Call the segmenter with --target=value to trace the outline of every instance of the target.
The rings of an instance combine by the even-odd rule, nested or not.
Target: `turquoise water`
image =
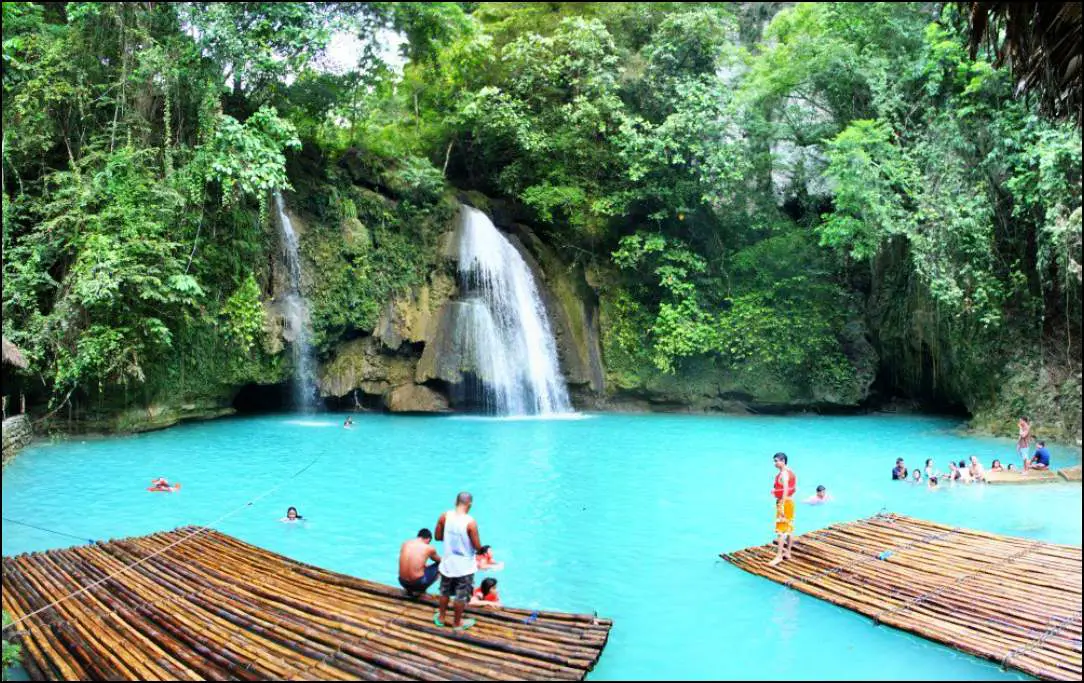
[[[1028,487],[961,487],[935,491],[889,480],[894,459],[903,455],[912,470],[933,456],[939,468],[974,453],[986,464],[995,456],[1009,463],[1014,456],[1013,441],[959,437],[954,421],[911,417],[728,417],[605,415],[558,421],[359,416],[353,430],[342,429],[343,415],[311,417],[267,416],[187,425],[152,434],[34,446],[3,470],[3,516],[85,537],[118,537],[210,522],[270,489],[319,456],[311,468],[262,501],[215,525],[225,532],[306,562],[394,585],[398,545],[421,527],[432,527],[460,489],[473,491],[481,538],[507,566],[496,576],[502,599],[510,605],[601,614],[615,620],[610,642],[591,678],[954,679],[1024,678],[985,662],[886,627],[873,627],[869,619],[741,571],[718,559],[718,553],[772,540],[772,453],[788,452],[802,499],[823,483],[837,500],[823,507],[797,506],[797,532],[888,510],[946,523],[1080,546],[1082,489],[1078,483]],[[74,540],[3,522],[3,555],[70,545]],[[178,495],[148,493],[144,489],[155,475],[184,484]],[[292,504],[308,521],[294,526],[277,523]],[[1078,463],[1080,455],[1055,450],[1055,467]]]

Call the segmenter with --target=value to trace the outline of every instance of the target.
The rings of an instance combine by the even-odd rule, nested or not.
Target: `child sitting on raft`
[[[498,593],[495,588],[498,580],[491,578],[486,578],[481,582],[480,587],[475,589],[469,604],[472,606],[501,607]]]
[[[494,562],[492,554],[491,546],[483,545],[476,555],[476,566],[479,571],[487,570],[490,571],[498,571],[502,570],[504,566],[504,562],[498,563]]]

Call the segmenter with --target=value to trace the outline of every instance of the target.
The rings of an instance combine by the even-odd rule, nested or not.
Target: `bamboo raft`
[[[774,546],[759,546],[720,556],[740,568],[873,618],[875,624],[889,625],[1046,680],[1081,680],[1081,644],[1082,548],[955,528],[891,513],[828,527],[793,538],[793,559],[771,568],[768,563],[775,555]]]
[[[487,679],[492,680],[582,680],[598,661],[613,622],[591,616],[512,609],[467,609],[477,624],[462,633],[434,626],[435,598],[409,599],[401,590],[295,561],[215,531],[186,527],[169,532],[3,558],[3,608],[16,620],[76,591],[86,590],[18,623],[15,634],[23,646],[25,668],[35,680],[264,680],[403,680]],[[157,555],[151,555],[184,538],[183,542]]]
[[[1080,466],[1078,466],[1056,470],[1038,470],[1030,469],[1026,471],[1021,470],[1005,471],[988,471],[983,475],[987,484],[1037,484],[1075,482],[1081,481]]]

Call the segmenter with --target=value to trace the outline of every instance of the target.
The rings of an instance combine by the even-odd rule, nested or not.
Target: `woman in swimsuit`
[[[280,519],[280,521],[286,523],[290,523],[300,521],[303,519],[298,513],[297,509],[292,506],[288,508],[287,513],[285,517]]]

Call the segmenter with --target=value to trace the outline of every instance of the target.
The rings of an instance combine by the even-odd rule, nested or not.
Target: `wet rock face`
[[[319,373],[318,386],[322,397],[345,397],[357,389],[364,393],[380,395],[392,387],[412,381],[416,361],[412,357],[385,353],[379,340],[374,337],[366,337],[345,342],[338,347],[334,360],[322,367]]]
[[[389,302],[385,307],[372,334],[390,350],[398,350],[403,343],[428,343],[436,335],[442,307],[455,295],[457,288],[454,278],[442,272],[437,272],[432,275],[428,283],[411,291],[406,295]]]
[[[394,413],[440,413],[449,412],[448,400],[441,394],[427,387],[414,384],[407,384],[390,389],[384,396],[384,402],[387,409]]]

